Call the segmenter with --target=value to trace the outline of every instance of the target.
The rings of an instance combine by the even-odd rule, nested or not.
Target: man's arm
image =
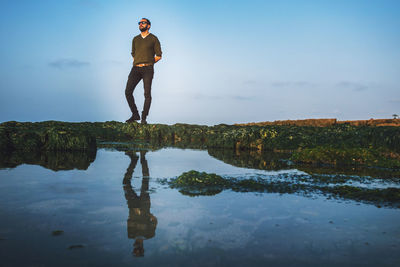
[[[160,61],[162,56],[161,45],[157,37],[155,39],[155,44],[154,48],[155,56],[154,61],[155,59],[155,63],[159,61],[159,59]]]
[[[134,60],[136,49],[135,50],[134,37],[132,40],[132,48],[131,53],[133,61]]]

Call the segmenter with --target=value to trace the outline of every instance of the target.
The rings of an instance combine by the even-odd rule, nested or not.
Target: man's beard
[[[144,32],[148,29],[147,25],[146,27],[140,28],[138,29],[142,32]]]

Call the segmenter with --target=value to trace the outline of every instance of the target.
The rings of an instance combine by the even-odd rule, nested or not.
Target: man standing
[[[137,84],[143,79],[145,101],[141,117],[141,124],[147,124],[146,120],[151,104],[151,88],[154,71],[154,64],[160,60],[162,54],[160,42],[157,37],[149,32],[152,23],[146,18],[142,18],[139,22],[139,29],[141,33],[133,38],[132,45],[133,66],[129,75],[125,91],[125,95],[132,113],[132,116],[125,122],[133,122],[140,119],[138,111],[134,101],[133,92]]]

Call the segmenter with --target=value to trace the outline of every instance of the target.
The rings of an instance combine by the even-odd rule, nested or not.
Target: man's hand
[[[155,58],[155,63],[159,61],[160,59],[161,61],[161,56],[155,56],[154,60]]]

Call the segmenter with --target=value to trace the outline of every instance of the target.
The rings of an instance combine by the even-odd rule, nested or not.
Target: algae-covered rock
[[[5,127],[0,125],[0,152],[4,152],[8,151],[12,149],[11,146],[11,141],[10,141],[6,130]]]
[[[178,178],[172,180],[171,183],[172,185],[181,186],[225,186],[229,184],[225,179],[220,176],[213,173],[210,174],[205,172],[200,172],[193,170],[181,174]]]
[[[104,122],[100,122],[88,123],[81,126],[95,136],[97,140],[104,141],[128,141],[132,139],[136,131],[136,123],[125,124],[120,122],[114,121],[108,121]]]
[[[193,144],[198,145],[204,143],[206,129],[209,127],[205,126],[198,125],[182,124],[178,123],[171,126],[170,126],[172,134],[173,134],[173,140],[174,144],[182,146],[187,146],[185,145]]]
[[[181,193],[189,196],[202,195],[213,195],[222,191],[223,190],[232,190],[238,192],[263,192],[286,193],[292,193],[301,188],[303,188],[303,185],[286,182],[272,182],[268,180],[264,180],[259,178],[246,179],[228,178],[224,178],[218,175],[212,173],[200,172],[191,170],[168,182],[170,187],[179,189]]]
[[[400,208],[400,188],[378,188],[365,188],[349,185],[348,182],[365,183],[376,183],[384,185],[386,181],[381,181],[368,177],[352,177],[337,175],[308,175],[282,174],[271,177],[265,177],[259,176],[248,179],[244,178],[224,178],[218,175],[195,171],[192,170],[184,173],[177,178],[164,182],[172,188],[178,189],[182,194],[190,196],[199,196],[214,195],[225,190],[231,190],[237,192],[275,193],[284,194],[298,194],[308,197],[312,197],[316,194],[321,194],[329,198],[338,198],[373,204],[377,206],[384,206]],[[392,183],[400,183],[398,179],[390,179]]]
[[[51,128],[46,130],[42,136],[43,146],[43,150],[59,150],[57,151],[66,150],[64,151],[71,150],[85,150],[96,149],[96,138],[85,131],[77,131],[66,129],[55,128]]]
[[[10,146],[11,146],[13,150],[28,151],[33,151],[40,150],[43,145],[40,134],[39,133],[35,131],[30,129],[25,129],[27,130],[21,130],[12,132],[9,134]]]
[[[90,127],[82,127],[86,123],[79,124],[48,121],[49,122],[33,123],[7,122],[0,125],[0,135],[1,139],[0,146],[2,150],[13,151],[15,150],[29,152],[33,151],[50,150],[66,151],[79,150],[96,150],[96,139],[94,135],[90,133]]]
[[[224,190],[229,184],[229,181],[224,179],[220,176],[213,173],[200,172],[192,170],[182,174],[178,177],[168,182],[169,186],[172,188],[177,188],[182,194],[190,196],[203,196],[208,195],[208,196],[217,194]]]
[[[168,146],[198,148],[226,148],[238,151],[256,151],[260,152],[273,151],[292,151],[310,149],[316,149],[320,147],[331,147],[337,149],[344,147],[351,149],[360,148],[368,150],[373,149],[380,149],[387,152],[400,153],[400,127],[383,127],[355,126],[343,124],[339,124],[327,127],[280,125],[252,126],[239,126],[222,124],[209,127],[202,125],[178,124],[173,125],[153,124],[144,125],[137,123],[124,123],[115,121],[71,123],[52,121],[33,123],[8,122],[0,124],[0,149],[5,150],[21,150],[30,151],[39,149],[52,150],[84,150],[94,146],[94,140],[113,142],[121,142],[141,140],[162,146]],[[384,166],[388,166],[395,163],[386,162]],[[366,161],[362,164],[370,164],[372,161]]]

